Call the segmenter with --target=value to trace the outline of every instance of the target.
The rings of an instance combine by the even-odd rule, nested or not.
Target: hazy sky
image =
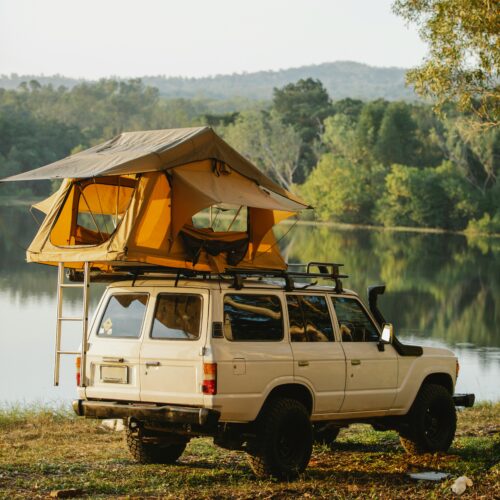
[[[120,76],[163,75],[202,76],[227,73],[277,69],[340,60],[350,60],[378,66],[396,66],[409,67],[420,62],[425,54],[425,47],[420,41],[414,27],[407,28],[402,20],[391,13],[392,0],[104,0],[0,0],[0,74],[61,74],[74,77],[94,78],[115,75]]]

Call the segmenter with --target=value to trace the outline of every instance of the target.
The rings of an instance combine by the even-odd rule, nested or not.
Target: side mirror
[[[385,349],[385,344],[389,344],[392,343],[393,339],[393,325],[389,323],[385,323],[382,332],[378,346],[379,351],[384,351]]]

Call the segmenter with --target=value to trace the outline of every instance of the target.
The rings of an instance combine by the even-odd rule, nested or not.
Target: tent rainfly
[[[265,269],[285,269],[286,265],[281,256],[272,229],[274,225],[308,206],[304,201],[278,186],[226,143],[209,127],[123,133],[104,143],[40,168],[7,178],[1,182],[46,179],[64,179],[58,191],[33,207],[47,214],[27,252],[27,261],[56,265],[63,261],[67,267],[81,268],[84,262],[91,262],[93,267],[108,271],[123,266],[151,265],[211,272],[221,272],[228,268]],[[193,216],[214,207],[232,210],[243,224],[235,230],[213,231],[210,219]]]

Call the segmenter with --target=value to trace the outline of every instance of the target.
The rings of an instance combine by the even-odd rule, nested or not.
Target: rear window
[[[150,338],[160,339],[181,340],[195,340],[199,338],[200,334],[200,322],[202,307],[201,296],[197,295],[183,294],[160,294],[157,298],[154,320]]]
[[[99,326],[97,334],[100,337],[123,338],[137,338],[140,336],[149,294],[118,294],[111,296],[109,300]]]
[[[227,294],[224,298],[224,334],[227,339],[233,341],[278,341],[283,339],[283,317],[281,303],[279,297],[274,295],[232,294]]]

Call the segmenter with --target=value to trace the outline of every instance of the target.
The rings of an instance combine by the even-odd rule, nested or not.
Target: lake
[[[394,324],[396,335],[404,341],[423,345],[444,346],[452,349],[459,357],[461,368],[456,392],[474,392],[478,400],[500,401],[500,239],[471,238],[460,235],[384,231],[371,229],[351,229],[319,225],[297,225],[289,232],[290,226],[281,226],[278,230],[282,251],[289,262],[304,262],[318,260],[341,262],[348,276],[343,287],[356,290],[365,298],[366,286],[384,282],[387,286],[386,294],[380,298],[379,305],[386,319]],[[56,303],[57,271],[55,267],[25,263],[25,250],[38,227],[26,207],[0,207],[0,403],[65,403],[76,396],[74,361],[70,359],[63,360],[60,387],[53,387],[52,380]],[[65,315],[79,315],[80,302],[75,289],[69,293]],[[74,324],[64,332],[69,339],[66,349],[76,348],[79,341],[78,327]],[[102,285],[93,285],[91,295],[91,309],[95,308],[103,289]]]

